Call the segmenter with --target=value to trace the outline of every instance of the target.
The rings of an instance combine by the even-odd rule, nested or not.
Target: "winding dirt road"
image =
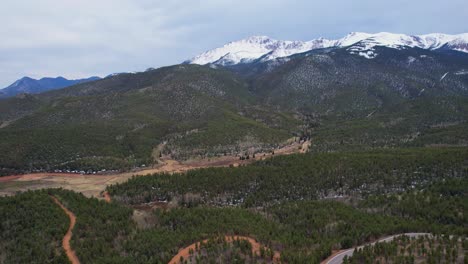
[[[323,264],[339,264],[343,263],[343,260],[345,256],[351,257],[356,249],[361,249],[366,246],[371,245],[375,245],[376,243],[389,242],[393,241],[396,238],[404,235],[412,238],[416,238],[421,236],[432,235],[428,233],[402,233],[404,234],[399,234],[383,238],[371,243],[369,243],[353,248],[339,251],[333,254],[328,258],[320,263]]]
[[[65,212],[68,216],[70,220],[70,224],[67,232],[63,238],[62,242],[62,246],[65,251],[68,258],[72,264],[80,264],[80,262],[75,252],[71,247],[70,242],[72,235],[72,231],[75,225],[76,221],[76,216],[63,205],[56,197],[52,196],[51,197],[55,203],[61,207]]]
[[[184,260],[188,260],[190,256],[190,251],[196,252],[195,251],[198,244],[199,247],[201,243],[205,243],[209,240],[205,238],[205,240],[197,242],[194,243],[180,250],[177,255],[176,255],[170,260],[168,264],[178,264],[180,263],[180,259],[182,256]],[[261,248],[266,248],[254,239],[250,237],[244,236],[225,236],[225,241],[231,243],[235,240],[247,240],[252,246],[252,253],[256,255],[260,255]],[[275,263],[279,263],[280,259],[280,253],[278,252],[274,252],[273,262]]]

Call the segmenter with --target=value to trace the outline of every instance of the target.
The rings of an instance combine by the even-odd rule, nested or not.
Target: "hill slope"
[[[137,74],[123,74],[107,78],[103,80],[79,85],[34,96],[27,96],[5,100],[0,103],[5,111],[0,114],[0,146],[4,150],[0,157],[2,167],[17,169],[43,169],[76,167],[86,163],[96,164],[95,169],[106,168],[119,169],[153,163],[152,150],[164,142],[170,147],[163,152],[177,158],[216,153],[236,153],[240,151],[239,145],[244,144],[243,148],[268,145],[275,145],[287,139],[290,134],[287,129],[295,129],[296,120],[287,115],[266,111],[260,106],[255,105],[244,81],[229,72],[195,65],[180,65]]]
[[[4,150],[0,155],[0,164],[4,171],[67,168],[122,169],[157,163],[158,155],[169,155],[177,159],[244,153],[274,148],[292,136],[313,137],[313,151],[331,151],[346,149],[436,145],[468,145],[468,54],[444,49],[428,50],[417,48],[396,49],[376,46],[373,51],[377,56],[371,60],[352,51],[361,47],[359,43],[345,48],[320,49],[272,60],[258,59],[248,63],[219,67],[184,64],[133,74],[120,74],[96,81],[35,95],[25,95],[0,101],[0,147]]]
[[[289,111],[301,113],[308,129],[314,138],[315,150],[329,150],[343,147],[348,148],[352,147],[409,145],[442,144],[468,144],[468,139],[462,131],[466,131],[468,116],[468,75],[464,73],[468,66],[468,55],[460,52],[430,51],[417,48],[400,50],[382,47],[374,48],[379,56],[371,60],[349,52],[351,46],[346,48],[317,50],[284,58],[264,62],[260,59],[253,63],[230,66],[230,69],[247,78],[253,92],[262,103],[279,111]]]

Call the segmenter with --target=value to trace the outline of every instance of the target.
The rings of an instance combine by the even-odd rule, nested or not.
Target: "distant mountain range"
[[[221,47],[210,50],[196,56],[183,63],[190,64],[229,66],[257,62],[263,62],[272,61],[278,58],[286,58],[293,55],[321,49],[338,49],[345,48],[349,54],[372,59],[379,55],[375,47],[385,47],[400,50],[410,48],[417,48],[429,50],[453,50],[468,53],[468,33],[453,35],[437,33],[422,35],[410,35],[382,32],[373,34],[360,32],[352,32],[342,38],[334,40],[322,38],[315,39],[308,41],[289,41],[277,40],[264,36],[253,36],[237,41],[231,42]],[[35,94],[63,88],[77,84],[102,79],[94,76],[83,79],[69,80],[63,77],[34,79],[29,77],[23,77],[4,89],[0,89],[0,99],[14,96],[21,93]],[[105,77],[115,76],[124,73],[114,73]],[[151,68],[147,70],[155,70]]]
[[[383,32],[374,34],[358,32],[353,32],[340,39],[334,40],[320,38],[309,41],[289,41],[277,40],[264,36],[254,36],[237,41],[231,42],[221,47],[203,53],[185,62],[188,63],[197,64],[233,65],[243,63],[249,63],[259,59],[263,61],[271,60],[317,49],[330,48],[339,48],[348,47],[348,51],[353,54],[371,59],[378,55],[375,51],[375,46],[382,46],[397,49],[414,48],[414,47],[431,50],[442,49],[454,50],[464,52],[468,52],[468,33],[452,35],[436,33],[423,35],[408,35]]]
[[[65,78],[61,77],[52,78],[48,77],[42,78],[38,80],[28,77],[24,77],[16,81],[9,86],[5,88],[0,90],[0,98],[5,98],[14,96],[18,94],[26,93],[31,94],[36,94],[51,90],[54,90],[77,84],[102,79],[99,77],[94,76],[87,78],[83,79],[69,80]]]

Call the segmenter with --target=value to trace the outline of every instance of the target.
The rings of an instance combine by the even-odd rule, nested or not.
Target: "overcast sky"
[[[339,38],[354,30],[373,33],[384,31],[411,34],[422,34],[436,32],[454,34],[468,32],[468,0],[395,0],[391,1],[369,0],[329,0],[323,1],[303,0],[235,0],[231,1],[215,0],[48,0],[0,0],[0,87],[4,87],[24,76],[37,78],[47,76],[63,76],[67,78],[80,78],[94,75],[103,76],[113,72],[141,71],[147,68],[175,64],[206,50],[252,35],[267,35],[276,39],[295,40],[310,40],[318,37]]]

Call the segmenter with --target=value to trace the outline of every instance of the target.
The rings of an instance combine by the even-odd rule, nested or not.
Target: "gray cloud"
[[[268,35],[275,38],[307,40],[318,37],[338,38],[351,31],[379,32],[384,31],[411,34],[421,34],[434,32],[453,33],[468,32],[466,21],[468,2],[464,0],[433,1],[421,0],[410,1],[396,0],[392,1],[360,0],[356,1],[338,0],[317,1],[295,0],[239,0],[235,1],[209,0],[175,0],[171,1],[127,0],[102,0],[98,1],[84,0],[3,0],[0,4],[0,34],[2,38],[0,42],[0,88],[25,75],[35,77],[62,75],[69,78],[76,78],[125,71],[139,71],[148,68],[178,63],[199,53],[231,41],[253,35]]]

